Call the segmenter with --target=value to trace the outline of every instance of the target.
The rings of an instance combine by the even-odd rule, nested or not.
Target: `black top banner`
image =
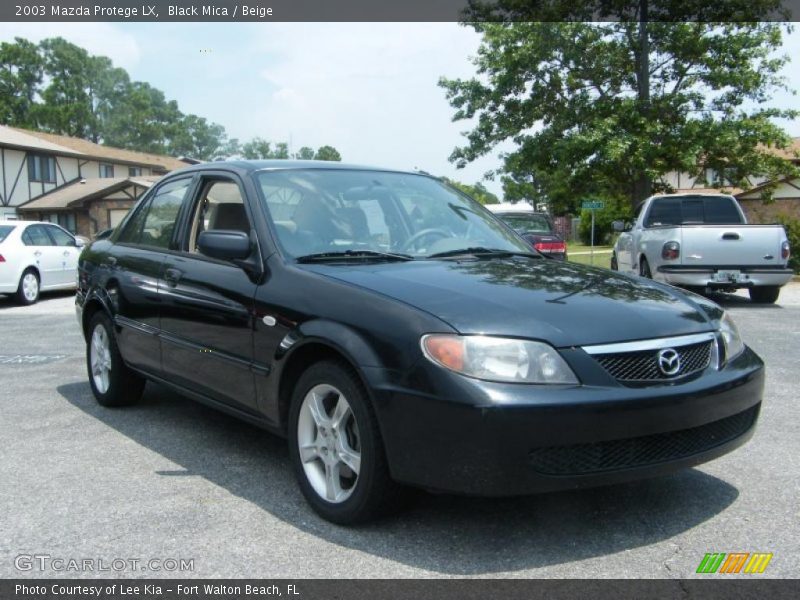
[[[543,21],[671,21],[733,22],[752,21],[800,21],[800,0],[472,0],[255,0],[243,2],[239,0],[4,0],[0,5],[0,20],[10,22],[95,22],[99,21],[164,22],[366,22]]]

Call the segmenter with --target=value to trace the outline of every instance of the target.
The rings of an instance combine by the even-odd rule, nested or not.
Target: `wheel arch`
[[[114,313],[112,307],[112,303],[105,289],[95,288],[90,292],[83,304],[81,316],[81,327],[85,340],[88,340],[88,329],[90,321],[98,311],[104,311],[113,322]]]
[[[369,400],[375,408],[370,388],[361,366],[371,366],[379,364],[376,354],[361,336],[343,325],[322,321],[306,324],[286,336],[275,358],[280,367],[278,373],[277,396],[279,427],[285,431],[287,425],[289,408],[294,385],[302,373],[313,364],[327,359],[342,363],[356,376]]]

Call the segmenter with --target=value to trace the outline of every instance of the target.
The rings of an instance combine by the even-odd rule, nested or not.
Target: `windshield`
[[[14,226],[2,225],[0,225],[0,226],[0,242],[1,244],[12,230],[13,232]]]
[[[256,177],[284,252],[291,257],[298,258],[323,253],[350,254],[378,257],[378,253],[401,255],[412,258],[426,258],[435,254],[478,248],[530,253],[531,249],[478,203],[456,192],[437,180],[427,176],[376,171],[310,169],[300,170],[262,171]]]
[[[528,214],[499,214],[498,216],[518,232],[538,232],[551,233],[552,231],[549,220],[544,215]]]

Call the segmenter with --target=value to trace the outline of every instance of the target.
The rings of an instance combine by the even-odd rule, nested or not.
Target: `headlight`
[[[488,381],[548,384],[577,384],[578,380],[567,364],[551,346],[539,342],[484,336],[463,336],[448,334],[430,334],[422,337],[421,344],[425,356],[434,363],[464,375]]]
[[[725,312],[719,322],[719,330],[722,336],[725,353],[725,362],[732,360],[738,356],[743,352],[745,347],[737,328],[733,320],[727,312]]]

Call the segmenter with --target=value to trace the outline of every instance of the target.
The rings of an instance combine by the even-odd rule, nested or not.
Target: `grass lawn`
[[[597,247],[596,249],[593,265],[606,268],[610,268],[610,260],[611,256],[610,249],[602,253],[597,252]],[[582,254],[578,255],[572,254],[568,254],[568,261],[588,265],[593,263],[590,262],[591,255],[587,254]]]
[[[591,255],[591,247],[583,244],[573,242],[568,244],[568,261],[589,265],[599,266],[609,268],[610,264],[611,252],[614,246],[594,246],[594,261],[590,263]]]
[[[567,246],[568,248],[568,253],[577,252],[588,252],[591,250],[590,246],[586,245],[576,242],[568,242]],[[613,246],[608,246],[594,245],[595,252],[600,251],[611,251],[613,248]]]

